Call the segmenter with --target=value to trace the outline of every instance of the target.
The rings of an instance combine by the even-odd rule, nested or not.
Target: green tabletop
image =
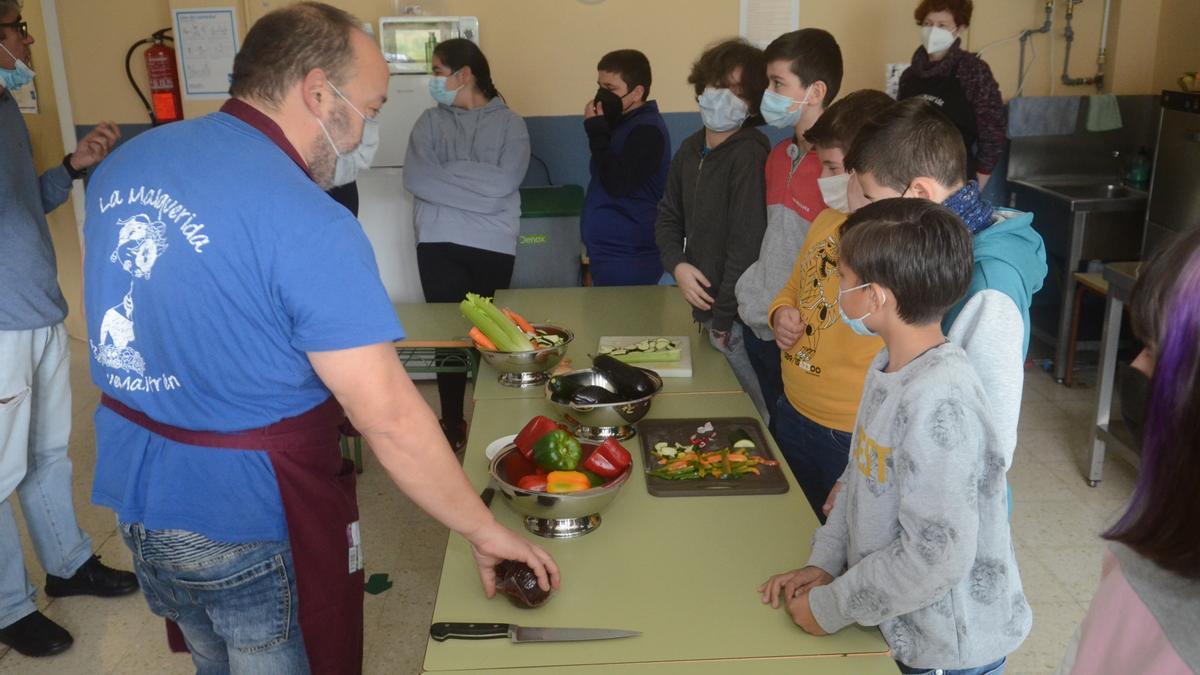
[[[689,307],[675,286],[635,286],[631,287],[587,287],[501,290],[496,293],[496,302],[517,312],[530,321],[557,324],[572,330],[576,337],[569,347],[564,362],[571,368],[588,368],[602,336],[620,336],[681,335],[690,337],[694,376],[687,378],[664,378],[664,393],[740,392],[741,388],[723,356],[698,332]],[[474,392],[474,399],[541,398],[545,394],[542,387],[515,388],[500,385],[496,371],[485,363],[480,366],[479,377]]]
[[[886,655],[864,656],[807,657],[800,665],[796,659],[767,659],[728,661],[698,661],[621,664],[606,664],[560,667],[553,668],[556,675],[728,675],[733,672],[739,675],[833,675],[896,675],[899,671],[894,661]],[[516,668],[503,670],[504,675],[546,675],[546,668]],[[495,674],[496,669],[455,671],[458,675]]]
[[[428,642],[424,664],[429,671],[768,658],[796,659],[817,656],[886,653],[887,647],[877,630],[851,627],[834,636],[818,638],[803,634],[784,611],[762,604],[756,587],[771,575],[804,564],[817,523],[801,491],[789,475],[790,491],[783,495],[656,498],[647,494],[637,438],[625,442],[635,459],[635,472],[606,512],[598,529],[575,540],[555,541],[527,536],[544,545],[558,560],[564,584],[547,605],[534,611],[517,609],[501,596],[488,601],[483,595],[468,545],[459,535],[450,536],[432,621],[515,623],[530,626],[591,627],[640,630],[643,636],[613,641],[514,645],[505,640]],[[553,413],[541,399],[479,400],[475,409],[463,467],[479,490],[487,484],[487,464],[482,451],[493,439],[516,432],[533,415]],[[656,397],[649,418],[757,416],[747,395],[739,394],[684,394]],[[497,496],[491,507],[501,523],[525,534],[520,517]]]
[[[458,303],[394,303],[394,307],[405,333],[405,339],[397,342],[397,347],[465,347],[473,345],[466,336],[472,325],[461,315]]]

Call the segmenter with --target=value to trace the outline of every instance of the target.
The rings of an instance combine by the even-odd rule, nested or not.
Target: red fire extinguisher
[[[130,82],[146,109],[153,126],[183,120],[180,84],[177,73],[175,51],[163,42],[173,41],[166,28],[155,32],[150,39],[141,39],[128,50],[126,58],[126,72]],[[150,44],[144,55],[145,63],[150,83],[150,100],[146,99],[134,78],[130,66],[130,60],[135,50],[143,44]]]

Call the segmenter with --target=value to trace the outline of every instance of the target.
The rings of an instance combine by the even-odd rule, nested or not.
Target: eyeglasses
[[[28,29],[28,23],[25,21],[17,21],[19,22],[5,23],[0,23],[0,28],[12,28],[17,30],[23,40],[27,38],[29,34]]]

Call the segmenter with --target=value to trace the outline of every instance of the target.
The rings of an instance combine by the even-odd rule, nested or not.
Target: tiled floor
[[[1064,389],[1039,370],[1027,372],[1019,448],[1009,477],[1014,491],[1013,525],[1023,580],[1035,614],[1033,634],[1010,660],[1008,672],[1015,675],[1051,672],[1058,664],[1065,644],[1084,613],[1098,578],[1103,545],[1096,534],[1115,516],[1132,490],[1136,472],[1121,460],[1108,460],[1104,480],[1097,489],[1087,487],[1082,477],[1090,447],[1093,388]],[[419,673],[447,530],[420,512],[392,486],[368,451],[359,493],[367,554],[367,573],[388,572],[395,586],[380,595],[365,597],[367,673]],[[189,658],[166,651],[161,621],[149,613],[140,595],[117,599],[71,598],[49,601],[39,592],[39,607],[75,635],[75,646],[60,656],[35,661],[8,650],[0,651],[0,674],[193,673]],[[72,432],[76,509],[81,524],[107,563],[129,569],[130,557],[116,532],[112,512],[88,503],[95,456],[91,415],[99,396],[87,377],[85,345],[73,343],[74,426]],[[44,575],[26,539],[25,556],[32,583],[40,587]],[[436,389],[430,381],[419,384],[427,398],[436,406]]]

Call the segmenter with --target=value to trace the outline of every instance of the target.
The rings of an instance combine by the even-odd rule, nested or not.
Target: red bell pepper
[[[560,427],[554,420],[541,415],[533,417],[518,434],[513,443],[526,458],[532,459],[534,446],[542,437]]]
[[[545,475],[529,474],[518,480],[517,487],[519,489],[532,492],[545,492],[547,489],[547,479]]]
[[[620,476],[630,466],[632,459],[630,453],[613,438],[609,438],[599,445],[584,461],[580,466],[605,478],[611,479]]]

